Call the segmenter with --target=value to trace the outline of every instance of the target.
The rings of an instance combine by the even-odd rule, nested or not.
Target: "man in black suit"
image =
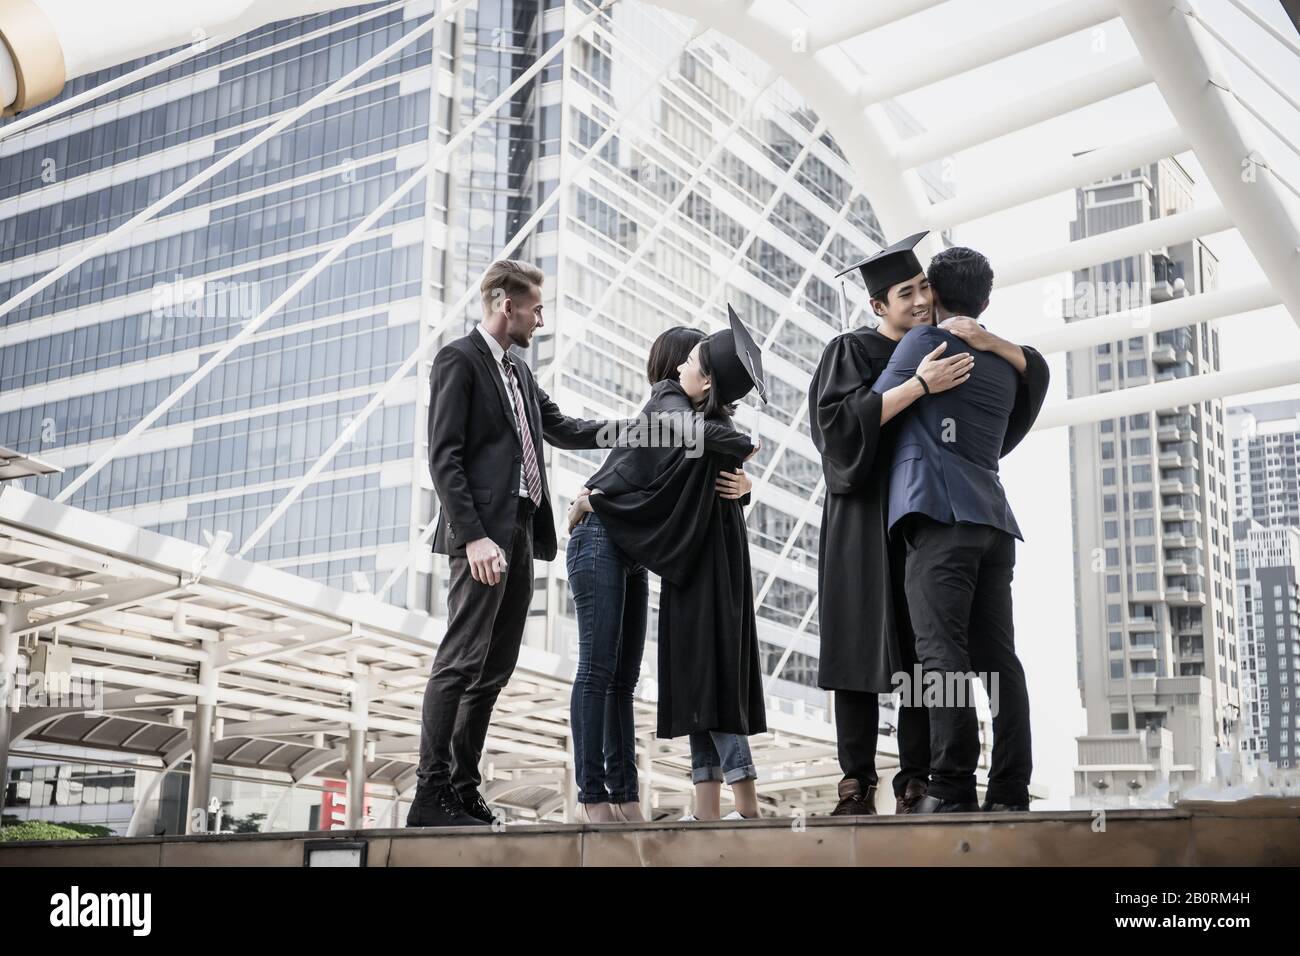
[[[606,422],[567,418],[536,383],[528,366],[509,354],[511,346],[528,347],[535,329],[543,326],[542,271],[519,260],[502,260],[491,265],[481,285],[485,318],[475,330],[439,350],[432,367],[428,441],[430,467],[441,509],[433,542],[433,552],[449,555],[448,623],[424,694],[418,786],[406,826],[489,825],[493,816],[480,793],[478,768],[495,700],[515,668],[534,588],[533,559],[552,560],[558,551],[540,439],[562,448],[596,448]]]
[[[1031,757],[1028,695],[1023,669],[1014,649],[1011,588],[1017,539],[1022,537],[999,478],[999,461],[1025,437],[1041,408],[1049,380],[1047,364],[1037,351],[992,337],[975,319],[987,308],[994,275],[986,258],[970,248],[954,247],[938,253],[929,264],[928,277],[940,326],[917,326],[905,334],[873,389],[881,393],[914,377],[921,359],[943,344],[947,356],[980,350],[961,388],[925,396],[905,412],[898,431],[890,475],[888,520],[891,536],[901,535],[906,546],[905,591],[924,681],[937,680],[944,691],[941,705],[930,704],[930,781],[927,795],[912,809],[914,813],[977,811],[976,772],[980,742],[969,677],[973,671],[998,678],[987,690],[996,701],[993,751],[984,811],[1028,810]]]

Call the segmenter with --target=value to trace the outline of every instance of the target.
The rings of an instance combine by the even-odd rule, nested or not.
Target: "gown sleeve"
[[[811,380],[809,395],[809,413],[811,436],[822,458],[827,490],[832,493],[843,494],[861,490],[871,481],[872,469],[880,443],[882,396],[871,390],[877,374],[864,347],[850,335],[840,335],[828,344]]]
[[[1047,362],[1038,351],[1028,346],[1022,346],[1027,365],[1025,373],[1021,378],[1000,455],[1005,456],[1018,445],[1032,427],[1042,407],[1048,388],[1050,375]]]
[[[683,585],[690,579],[719,501],[714,486],[714,479],[725,458],[712,452],[692,458],[682,449],[674,449],[672,459],[646,488],[629,490],[616,495],[594,494],[589,498],[592,508],[615,543],[629,558],[674,584]]]

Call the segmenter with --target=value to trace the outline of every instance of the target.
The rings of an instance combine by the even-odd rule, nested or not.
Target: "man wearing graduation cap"
[[[970,674],[979,672],[994,702],[992,755],[984,811],[1028,810],[1031,762],[1028,694],[1024,674],[1014,648],[1011,591],[1016,539],[1022,537],[998,476],[999,461],[1024,438],[1041,408],[1049,378],[1046,362],[1038,352],[997,339],[975,320],[988,306],[994,271],[984,256],[970,248],[952,247],[931,259],[928,274],[940,325],[913,328],[903,338],[872,390],[880,395],[917,379],[918,368],[937,347],[953,354],[983,349],[958,393],[927,395],[899,420],[890,472],[888,520],[891,540],[905,545],[904,587],[925,687],[930,730],[930,791],[912,810],[916,813],[968,812],[982,809],[976,802],[976,770],[980,747]]]
[[[896,691],[895,675],[913,673],[914,642],[903,584],[904,548],[887,534],[888,482],[899,413],[926,394],[938,394],[963,384],[973,365],[972,355],[943,356],[947,346],[937,346],[917,365],[914,376],[882,393],[871,390],[902,338],[913,326],[933,324],[932,293],[914,249],[927,232],[908,237],[842,272],[860,271],[879,324],[845,332],[827,345],[809,388],[811,435],[823,459],[826,488],[819,544],[819,687],[834,691],[838,753],[843,774],[835,815],[874,814],[879,713],[878,694]],[[897,813],[909,813],[927,793],[930,749],[927,713],[923,708],[902,706],[898,714],[899,769],[893,781]]]

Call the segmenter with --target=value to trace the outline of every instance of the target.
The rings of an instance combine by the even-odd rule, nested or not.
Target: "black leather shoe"
[[[979,809],[984,813],[1001,812],[1028,812],[1029,808],[1028,804],[1012,804],[991,802],[986,799]]]
[[[485,824],[492,824],[495,818],[493,813],[477,789],[457,791],[464,813]]]
[[[919,800],[911,811],[912,814],[960,813],[972,812],[979,812],[979,804],[973,801],[969,802],[949,801],[928,794]]]
[[[845,779],[840,782],[838,786],[839,801],[830,815],[874,815],[876,811],[874,804],[875,786],[869,786],[864,790],[860,782],[855,779]]]
[[[928,791],[928,780],[914,779],[908,782],[904,794],[896,799],[896,814],[909,814],[915,812],[915,808],[921,799],[925,797]]]
[[[420,785],[410,808],[406,822],[406,827],[480,826],[483,822],[467,814],[454,788],[449,784],[428,787]]]

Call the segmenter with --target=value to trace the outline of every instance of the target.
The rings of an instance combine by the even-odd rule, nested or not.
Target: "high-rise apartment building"
[[[1087,735],[1080,737],[1075,796],[1087,800],[1167,783],[1174,789],[1213,776],[1215,750],[1227,744],[1240,704],[1232,571],[1231,521],[1223,403],[1213,400],[1070,428],[1072,511],[1075,547],[1076,634],[1081,698],[1087,710]],[[1219,370],[1219,338],[1213,322],[1156,333],[1144,331],[1143,311],[1154,304],[1215,289],[1217,260],[1198,239],[1074,272],[1074,301],[1067,304],[1067,318],[1134,310],[1131,336],[1068,355],[1068,391],[1073,398]],[[1071,238],[1076,240],[1187,211],[1192,207],[1192,179],[1176,160],[1166,159],[1079,189]]]
[[[1247,763],[1266,757],[1275,767],[1295,767],[1300,754],[1300,708],[1296,696],[1300,689],[1300,606],[1296,582],[1300,574],[1300,481],[1297,476],[1300,441],[1300,401],[1292,400],[1231,407],[1228,412],[1234,495],[1236,569],[1239,613],[1239,642],[1243,687],[1241,749]]]

